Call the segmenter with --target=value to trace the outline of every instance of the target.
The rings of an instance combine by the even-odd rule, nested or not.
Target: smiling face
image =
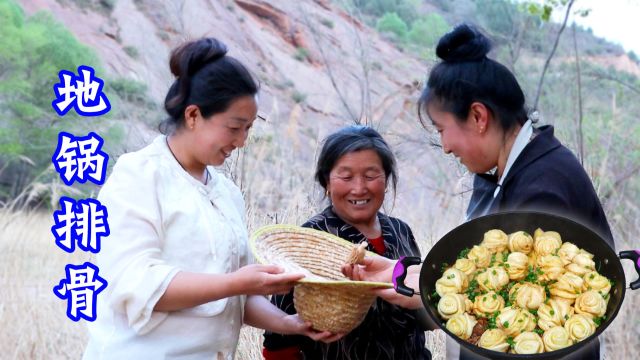
[[[369,149],[348,153],[339,158],[330,172],[327,185],[334,211],[340,218],[353,225],[363,225],[368,226],[374,223],[378,211],[382,205],[384,199],[386,184],[385,172],[380,158],[376,151]]]
[[[232,102],[228,109],[222,113],[216,113],[205,119],[201,115],[195,116],[192,142],[193,155],[199,162],[205,165],[209,165],[218,166],[223,164],[225,160],[236,148],[240,148],[244,145],[257,114],[257,105],[253,96],[245,96],[239,98]]]
[[[453,113],[445,111],[434,105],[429,105],[427,111],[433,124],[439,133],[443,150],[447,154],[453,154],[472,173],[485,173],[497,166],[502,135],[502,130],[495,123],[490,121],[486,106],[477,103],[473,103],[467,119],[463,122],[459,121]]]

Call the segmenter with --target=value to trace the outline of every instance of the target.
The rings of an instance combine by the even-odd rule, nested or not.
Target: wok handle
[[[396,292],[402,295],[410,297],[415,294],[415,290],[408,287],[403,283],[407,275],[407,271],[408,267],[414,265],[418,265],[421,263],[421,259],[418,257],[404,257],[404,256],[399,259],[394,268],[392,278],[393,285]]]
[[[635,269],[638,275],[640,276],[640,250],[630,250],[626,251],[621,251],[618,256],[622,259],[628,259],[634,261]],[[633,290],[640,288],[640,277],[638,279],[630,283],[630,288]]]

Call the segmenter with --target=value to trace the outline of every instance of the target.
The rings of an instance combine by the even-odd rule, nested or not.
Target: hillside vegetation
[[[50,293],[63,272],[64,254],[52,248],[48,220],[61,194],[79,197],[95,196],[99,188],[94,185],[65,187],[50,165],[59,130],[83,135],[92,130],[104,137],[111,167],[121,153],[140,148],[158,134],[157,125],[163,118],[163,99],[172,80],[167,66],[169,50],[185,40],[205,36],[217,36],[229,46],[231,54],[246,64],[260,81],[260,112],[268,121],[257,122],[246,147],[238,151],[222,168],[242,188],[246,200],[250,231],[267,223],[301,223],[327,204],[313,178],[313,166],[322,139],[336,128],[353,123],[367,124],[379,130],[392,145],[398,159],[400,180],[397,192],[387,196],[385,211],[410,223],[424,255],[441,236],[462,222],[471,178],[453,157],[442,154],[436,134],[418,124],[415,104],[429,69],[435,64],[434,47],[440,36],[462,21],[478,24],[495,41],[491,55],[511,68],[525,89],[528,104],[533,105],[545,63],[562,25],[545,21],[545,12],[507,0],[316,0],[290,1],[238,0],[0,0],[0,205],[0,253],[4,255],[0,273],[0,303],[0,323],[23,324],[17,332],[6,326],[0,332],[0,348],[11,348],[10,358],[79,358],[86,335],[81,327],[64,320],[64,305]],[[563,32],[543,80],[538,107],[542,124],[554,124],[557,136],[579,157],[593,180],[615,234],[618,250],[640,248],[640,126],[640,68],[637,55],[594,36],[589,29],[568,26]],[[75,71],[79,65],[91,65],[106,84],[105,92],[114,107],[106,117],[86,118],[69,113],[61,118],[51,109],[59,69]],[[627,358],[640,343],[640,315],[633,311],[640,303],[636,294],[628,294],[620,315],[604,335],[609,358]],[[239,358],[258,358],[260,333],[247,331]],[[635,279],[632,264],[624,264],[629,279]],[[563,13],[565,7],[558,6],[551,10]],[[573,9],[583,12],[577,0]]]

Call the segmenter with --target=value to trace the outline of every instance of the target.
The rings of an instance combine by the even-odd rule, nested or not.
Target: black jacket
[[[553,135],[554,131],[553,126],[544,126],[535,130],[533,138],[518,157],[504,180],[500,191],[489,209],[484,214],[515,210],[529,210],[545,212],[567,217],[589,227],[598,233],[614,248],[614,243],[610,228],[598,197],[587,174],[573,153],[559,142]],[[482,215],[479,209],[473,209],[473,203],[488,193],[493,193],[497,179],[494,175],[483,174],[475,176],[473,193],[468,212],[469,219]]]
[[[424,331],[416,317],[416,311],[406,310],[377,298],[364,320],[358,327],[339,341],[329,344],[313,341],[307,337],[297,336],[285,336],[265,331],[264,347],[269,350],[277,350],[293,346],[300,346],[305,359],[349,359],[353,360],[398,359],[430,359],[430,353],[425,347]],[[402,256],[421,256],[409,225],[397,219],[378,213],[385,245],[384,257],[396,259]],[[330,233],[354,243],[366,240],[365,236],[352,226],[346,223],[328,207],[321,213],[313,217],[302,226]],[[286,295],[274,295],[271,302],[289,314],[295,314],[292,292]],[[368,250],[375,251],[371,246]]]
[[[474,188],[467,213],[469,220],[482,215],[511,210],[527,210],[544,212],[567,217],[588,227],[596,232],[615,249],[614,242],[609,225],[596,192],[586,172],[572,152],[560,143],[554,135],[553,126],[544,126],[534,130],[535,137],[530,141],[516,160],[507,175],[496,198],[487,207],[482,205],[483,201],[493,196],[497,181],[497,176],[486,174],[476,175],[474,179]],[[564,359],[596,360],[600,358],[598,338]],[[460,360],[482,359],[462,347]]]

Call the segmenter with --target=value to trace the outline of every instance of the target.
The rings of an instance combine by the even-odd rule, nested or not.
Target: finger
[[[291,284],[292,285],[306,276],[300,273],[283,273],[281,274],[275,274],[269,275],[268,283],[274,285],[278,284],[287,285]]]
[[[314,334],[316,335],[313,336],[318,338],[313,340],[317,341],[321,341],[325,343],[329,343],[334,342],[342,338],[345,334],[341,333],[334,334],[330,332],[326,331],[323,332]]]
[[[255,265],[254,265],[257,271],[259,271],[271,274],[280,274],[284,272],[284,268],[281,267],[277,265],[267,264],[269,265],[257,264]]]
[[[361,263],[364,267],[366,267],[374,265],[374,258],[371,256],[365,256],[365,257]]]
[[[358,265],[357,265],[353,267],[352,276],[352,280],[361,281],[366,281],[367,279],[365,273],[366,273],[363,267]]]
[[[311,338],[316,341],[323,341],[323,339],[333,336],[333,334],[327,331],[317,332],[312,330],[308,332],[308,336]]]
[[[378,272],[386,272],[391,272],[395,266],[398,261],[390,259],[380,256],[370,256],[367,258],[365,258],[364,265],[367,271]],[[389,277],[391,274],[389,273]]]
[[[323,340],[323,342],[328,343],[334,342],[340,339],[346,335],[342,333],[337,333],[339,334],[335,334],[332,336]]]
[[[304,326],[309,329],[312,329],[313,324],[309,321],[304,321]]]
[[[353,269],[353,265],[351,264],[346,264],[341,267],[341,271],[344,276],[351,279],[352,277]]]

